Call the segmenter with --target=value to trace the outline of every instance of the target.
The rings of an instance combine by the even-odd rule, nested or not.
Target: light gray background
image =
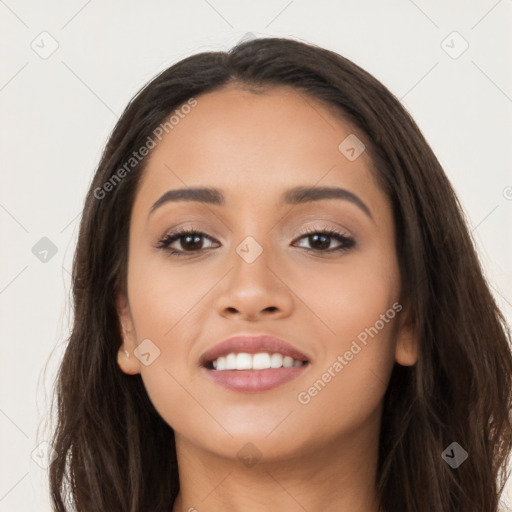
[[[36,463],[39,444],[49,438],[43,423],[49,403],[49,393],[70,327],[70,270],[83,198],[108,135],[130,98],[153,76],[181,58],[200,51],[227,49],[249,32],[257,36],[272,35],[298,38],[337,51],[372,73],[397,95],[418,123],[459,194],[487,274],[498,301],[510,322],[512,310],[512,154],[511,0],[462,2],[393,1],[271,0],[255,2],[228,0],[156,1],[120,1],[78,0],[58,2],[0,0],[0,156],[2,169],[0,195],[1,260],[0,271],[1,368],[0,395],[0,512],[50,511],[45,470]],[[31,250],[42,237],[49,237],[58,252],[43,263]],[[464,44],[455,31],[470,44],[467,50],[455,59]],[[59,46],[51,56],[47,55],[55,44]]]

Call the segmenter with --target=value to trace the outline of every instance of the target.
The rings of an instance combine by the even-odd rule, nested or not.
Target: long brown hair
[[[173,429],[161,419],[149,399],[140,375],[125,375],[117,365],[117,352],[122,343],[115,302],[118,292],[125,291],[130,213],[147,157],[129,169],[110,187],[104,186],[172,113],[190,99],[233,83],[246,87],[290,86],[305,97],[320,100],[363,134],[373,165],[372,171],[392,205],[397,235],[396,248],[402,279],[401,301],[410,313],[420,345],[419,361],[412,368],[395,364],[384,400],[376,487],[384,510],[391,512],[495,512],[507,474],[507,464],[512,446],[511,404],[512,368],[510,333],[487,285],[458,200],[443,170],[421,132],[396,97],[366,71],[336,53],[306,43],[280,38],[262,38],[241,43],[227,52],[205,52],[188,57],[162,72],[138,93],[123,112],[107,144],[85,200],[72,274],[74,323],[56,381],[57,419],[51,443],[58,455],[48,470],[53,510],[63,512],[68,505],[79,512],[149,512],[169,510],[180,488]],[[455,441],[469,454],[467,460],[454,470],[443,458],[441,453]]]

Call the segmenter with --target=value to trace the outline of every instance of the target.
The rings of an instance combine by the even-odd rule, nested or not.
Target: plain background
[[[296,38],[339,52],[371,73],[392,91],[414,117],[457,190],[495,297],[510,323],[512,312],[512,152],[511,0],[465,2],[387,1],[282,0],[253,2],[228,0],[156,1],[112,1],[84,0],[39,2],[0,0],[0,142],[1,175],[0,202],[1,252],[0,279],[1,366],[0,395],[0,512],[50,511],[45,470],[35,462],[45,447],[35,448],[49,437],[44,425],[57,365],[62,355],[71,322],[70,271],[83,200],[107,137],[129,100],[154,75],[184,57],[202,51],[227,49],[244,37],[272,35]],[[40,246],[50,251],[42,258]],[[512,503],[512,484],[507,490]]]

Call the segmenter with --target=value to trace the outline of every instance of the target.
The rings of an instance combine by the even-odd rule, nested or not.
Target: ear
[[[118,351],[118,364],[122,371],[127,374],[132,375],[140,373],[140,361],[134,356],[134,351],[138,344],[131,313],[128,301],[125,294],[119,294],[116,301],[116,306],[121,332],[122,343]]]
[[[419,342],[414,332],[412,320],[406,307],[404,309],[397,320],[399,324],[395,348],[395,361],[402,366],[412,366],[416,364],[419,354]]]

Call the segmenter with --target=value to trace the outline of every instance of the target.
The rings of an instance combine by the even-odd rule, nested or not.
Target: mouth
[[[253,355],[245,352],[238,353],[232,352],[225,356],[221,356],[214,360],[207,362],[205,368],[219,371],[240,370],[262,370],[284,368],[298,367],[307,364],[307,360],[298,360],[288,356],[278,353],[261,352]]]
[[[232,391],[247,392],[259,392],[275,388],[299,376],[310,364],[310,358],[283,340],[267,336],[252,337],[246,336],[237,336],[226,340],[214,347],[203,355],[200,361],[200,365],[211,379],[216,383]]]

